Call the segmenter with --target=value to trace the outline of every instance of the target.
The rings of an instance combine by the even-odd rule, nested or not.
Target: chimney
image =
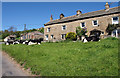
[[[75,11],[78,13],[76,14],[77,16],[82,14],[83,13],[79,10]]]
[[[53,19],[52,15],[51,14],[50,21],[54,20]]]
[[[105,9],[105,10],[109,10],[110,6],[109,6],[108,2],[106,2]]]
[[[62,19],[64,16],[62,12],[60,15],[60,19]]]

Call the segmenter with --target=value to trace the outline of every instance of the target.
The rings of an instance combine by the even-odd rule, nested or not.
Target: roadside
[[[2,76],[32,76],[27,70],[23,70],[25,69],[17,63],[14,59],[10,57],[7,53],[3,52],[2,53]]]

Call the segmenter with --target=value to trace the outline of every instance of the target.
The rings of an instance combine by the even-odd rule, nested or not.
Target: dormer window
[[[62,30],[66,30],[66,25],[63,25],[62,28]]]
[[[84,28],[85,26],[85,22],[81,22],[81,28]]]
[[[113,17],[112,20],[112,24],[118,24],[119,22],[119,17]]]
[[[93,25],[94,26],[98,26],[98,20],[94,20],[92,21]]]
[[[47,28],[47,32],[50,32],[50,28]]]

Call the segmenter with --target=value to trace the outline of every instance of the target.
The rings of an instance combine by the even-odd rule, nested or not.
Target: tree
[[[21,34],[21,31],[17,31],[13,33],[15,34],[17,38],[19,38]]]
[[[119,24],[108,24],[108,28],[107,26],[106,31],[108,34],[109,35],[111,35],[112,31],[116,29],[117,29],[118,26],[120,26]]]
[[[40,28],[40,30],[38,30],[39,32],[44,33],[44,28],[42,28],[44,27]]]
[[[9,34],[14,34],[12,33],[18,30],[14,27],[12,26],[8,28],[8,31],[11,33]]]
[[[66,34],[65,38],[68,40],[76,40],[77,39],[77,35],[73,32],[70,32]]]
[[[77,28],[76,26],[76,33],[80,40],[81,40],[81,36],[85,36],[85,35],[87,32],[87,28],[83,27],[85,28],[81,28],[79,25]]]

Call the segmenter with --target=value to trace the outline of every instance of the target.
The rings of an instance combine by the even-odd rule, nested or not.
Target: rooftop
[[[65,17],[61,19],[58,19],[47,22],[49,23],[43,24],[46,26],[54,24],[63,23],[68,22],[72,22],[73,21],[85,19],[95,17],[107,15],[118,13],[120,13],[119,9],[120,11],[120,6],[112,8],[109,8],[109,10],[105,10],[105,9],[91,12],[85,13],[78,16],[79,15],[68,16],[70,17]]]

